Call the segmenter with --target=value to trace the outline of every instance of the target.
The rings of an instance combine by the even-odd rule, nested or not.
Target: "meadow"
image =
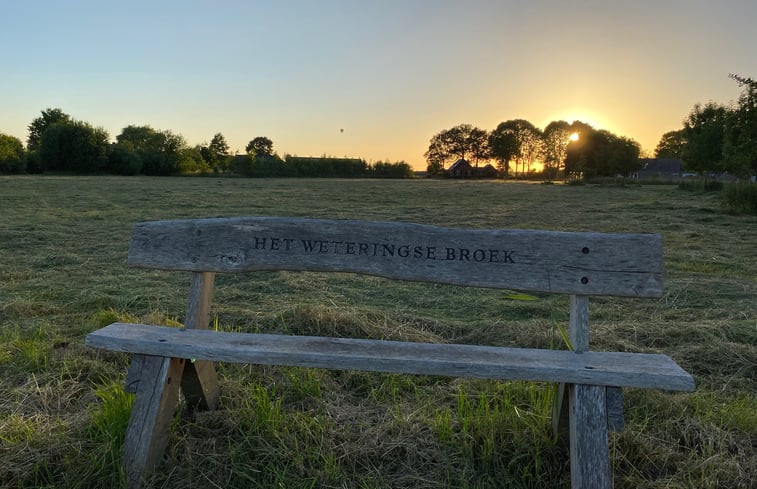
[[[84,348],[84,335],[117,319],[178,325],[183,319],[189,274],[126,268],[125,263],[132,223],[146,220],[251,215],[272,215],[416,222],[452,227],[545,229],[579,231],[662,233],[665,256],[665,295],[659,299],[603,299],[590,302],[593,349],[666,353],[696,377],[697,392],[685,394],[631,389],[625,391],[626,430],[610,436],[611,463],[616,488],[751,488],[757,480],[757,218],[726,213],[715,194],[682,191],[674,186],[579,186],[437,180],[384,181],[373,180],[0,176],[0,488],[71,488],[122,487],[119,456],[132,397],[122,388],[129,357]],[[515,488],[570,487],[567,451],[556,444],[549,429],[554,386],[538,383],[478,381],[437,377],[219,364],[222,393],[219,409],[173,424],[165,461],[148,482],[148,487],[317,488]],[[565,348],[560,332],[568,322],[567,297],[403,282],[342,274],[269,272],[216,277],[212,326],[227,330],[539,347]]]

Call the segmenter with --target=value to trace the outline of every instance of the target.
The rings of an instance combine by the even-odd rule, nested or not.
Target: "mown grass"
[[[666,293],[660,300],[600,299],[592,301],[592,344],[595,349],[667,353],[695,376],[699,390],[692,394],[626,390],[626,432],[610,435],[614,487],[753,487],[757,472],[757,222],[754,217],[725,213],[716,194],[684,192],[673,186],[574,186],[487,182],[74,177],[48,176],[0,178],[0,487],[119,487],[123,482],[118,458],[131,398],[122,388],[128,357],[83,348],[84,334],[116,319],[178,324],[183,321],[188,275],[124,268],[131,224],[144,220],[243,215],[272,215],[412,221],[446,226],[662,233],[665,241]],[[420,488],[569,487],[568,457],[549,434],[553,386],[536,383],[506,383],[417,376],[220,364],[222,395],[219,409],[175,422],[164,462],[147,484],[151,487],[297,487]],[[562,348],[569,307],[566,297],[390,281],[371,277],[283,272],[219,276],[212,311],[215,326],[229,330]]]
[[[757,216],[757,185],[746,183],[733,184],[726,187],[724,193],[724,201],[727,207],[734,212],[748,214]]]

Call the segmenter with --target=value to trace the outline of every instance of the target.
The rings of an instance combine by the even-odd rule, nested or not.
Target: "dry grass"
[[[0,420],[0,487],[117,487],[122,483],[118,459],[129,398],[120,389],[128,358],[83,348],[84,334],[115,319],[136,319],[171,324],[183,320],[187,275],[124,268],[131,224],[142,220],[243,215],[272,215],[412,221],[439,225],[662,233],[665,242],[666,294],[659,300],[601,299],[592,302],[592,344],[598,349],[668,353],[697,378],[698,391],[692,395],[628,389],[626,397],[627,431],[610,437],[615,487],[753,487],[757,469],[757,220],[723,212],[717,196],[680,191],[675,186],[605,187],[430,181],[248,180],[244,179],[44,177],[0,177]],[[166,462],[150,481],[150,487],[321,487],[403,488],[568,487],[568,458],[549,436],[550,387],[544,384],[483,382],[441,378],[220,364],[223,394],[220,409],[174,425]],[[221,328],[393,339],[549,347],[562,342],[557,327],[567,321],[567,298],[541,295],[527,301],[504,292],[391,281],[369,277],[283,272],[219,276],[212,315]]]

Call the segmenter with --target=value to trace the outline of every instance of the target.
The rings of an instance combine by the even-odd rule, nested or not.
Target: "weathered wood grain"
[[[610,431],[617,432],[622,432],[625,428],[623,405],[623,390],[619,387],[607,387],[606,392],[606,397],[608,428]]]
[[[128,488],[139,488],[142,484],[142,477],[158,463],[165,449],[168,432],[178,400],[180,379],[183,369],[184,359],[144,356],[138,363],[140,370],[137,374],[139,381],[125,438],[122,461]]]
[[[658,297],[662,294],[662,248],[660,235],[584,233],[518,230],[485,230],[453,229],[406,223],[321,220],[293,218],[251,217],[146,222],[135,224],[127,262],[133,266],[173,270],[228,272],[268,270],[337,271],[359,273],[406,280],[585,295],[604,295]]]
[[[569,338],[573,351],[577,353],[581,353],[589,350],[589,297],[583,296],[571,295],[570,302],[570,309]]]
[[[566,351],[492,347],[472,345],[435,344],[337,338],[236,333],[180,329],[138,324],[115,323],[87,335],[86,344],[92,347],[132,353],[233,362],[420,374],[499,379],[526,380],[679,390],[694,390],[693,378],[666,355],[614,352],[587,352],[579,354]]]
[[[215,273],[211,272],[198,272],[192,274],[188,297],[187,311],[184,323],[184,327],[190,329],[207,329],[210,317],[210,312],[215,280]]]
[[[142,355],[133,355],[131,359],[124,385],[124,390],[129,393],[136,394],[138,389],[144,361],[145,357]]]
[[[220,396],[220,390],[214,365],[211,361],[202,360],[185,362],[184,373],[181,380],[182,391],[189,409],[199,409],[203,410],[214,409]],[[210,309],[214,285],[215,272],[194,272],[192,276],[189,293],[187,312],[184,323],[184,328],[207,330],[210,318]]]
[[[602,386],[590,385],[572,385],[569,390],[570,394],[570,447],[571,487],[585,489],[610,489],[612,485],[612,480],[609,461],[609,449],[606,404],[606,388]]]
[[[582,353],[589,350],[589,298],[585,296],[570,295],[570,308],[568,338],[572,350],[577,353]],[[560,442],[564,444],[569,441],[569,402],[567,394],[569,387],[566,383],[561,383],[558,387],[555,404],[553,404],[552,423],[553,432]]]

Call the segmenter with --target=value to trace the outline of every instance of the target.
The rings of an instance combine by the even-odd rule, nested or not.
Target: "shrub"
[[[41,138],[39,153],[43,169],[57,171],[84,173],[91,173],[106,170],[108,163],[109,136],[104,129],[94,127],[85,122],[78,121],[63,123],[56,123],[45,130]]]
[[[737,213],[742,213],[746,214],[757,215],[757,184],[742,183],[727,186],[723,195],[724,202],[727,208]]]
[[[44,172],[44,168],[38,151],[37,150],[27,151],[25,160],[26,172],[32,174],[40,174]]]
[[[0,173],[21,173],[25,170],[26,166],[23,144],[18,138],[0,133]]]
[[[414,172],[411,166],[407,163],[403,161],[395,162],[385,162],[379,161],[368,167],[367,175],[376,178],[414,178]]]
[[[120,175],[135,175],[141,172],[142,168],[142,161],[139,155],[136,151],[131,143],[127,142],[112,144],[108,164],[110,172]]]

